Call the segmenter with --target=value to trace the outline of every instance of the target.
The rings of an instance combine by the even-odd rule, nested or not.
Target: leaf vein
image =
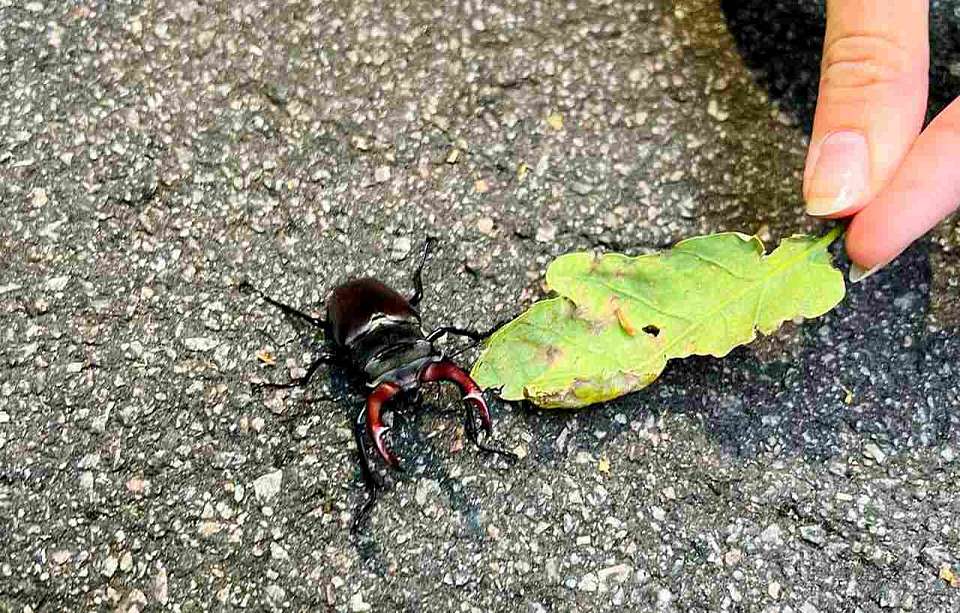
[[[601,279],[588,278],[587,282],[596,284],[616,294],[635,300],[639,302],[651,310],[669,318],[686,322],[690,322],[690,319],[682,316],[671,313],[656,305],[640,295],[626,289],[615,286]]]
[[[726,265],[720,262],[694,251],[678,250],[674,253],[676,253],[690,256],[722,270],[734,278],[743,280],[752,279],[752,277],[742,275],[735,272]]]
[[[760,282],[765,284],[772,278],[784,270],[791,268],[804,259],[813,251],[831,243],[835,237],[833,231],[824,236],[794,257],[779,266],[768,271],[766,275],[761,276],[753,283],[748,284],[739,292],[735,294],[729,299],[723,302],[716,308],[707,313],[699,320],[694,322],[665,345],[662,352],[668,357],[681,357],[670,355],[670,350],[679,343],[687,338],[706,321],[714,317],[746,294]],[[764,255],[759,258],[758,264],[762,266],[770,255]],[[754,326],[751,331],[755,331],[757,326]]]

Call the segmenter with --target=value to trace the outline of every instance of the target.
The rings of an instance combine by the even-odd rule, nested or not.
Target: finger
[[[853,214],[868,203],[890,179],[922,127],[927,100],[929,51],[928,34],[928,0],[828,0],[827,24],[816,113],[804,174],[804,197],[810,215],[837,217]]]
[[[890,183],[869,205],[854,217],[846,233],[846,250],[856,266],[851,268],[851,281],[862,280],[892,260],[911,244],[957,208],[960,201],[960,98],[949,105],[919,136]]]

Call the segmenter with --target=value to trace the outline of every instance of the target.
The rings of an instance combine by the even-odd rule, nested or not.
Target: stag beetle
[[[241,291],[254,293],[289,316],[301,320],[324,331],[326,349],[316,356],[303,376],[286,383],[265,383],[255,387],[284,388],[305,386],[322,364],[339,364],[369,389],[365,404],[354,421],[354,431],[362,477],[369,495],[353,521],[352,531],[356,532],[372,508],[382,486],[369,465],[364,438],[364,428],[380,457],[391,467],[399,469],[398,457],[385,445],[384,436],[388,430],[382,423],[381,414],[386,403],[403,398],[419,403],[421,385],[428,383],[448,381],[456,384],[464,394],[462,398],[474,408],[488,437],[493,435],[492,420],[481,388],[433,343],[446,334],[459,335],[479,342],[491,335],[500,325],[484,332],[443,325],[425,335],[418,307],[423,295],[422,273],[432,241],[428,238],[413,276],[414,292],[408,299],[375,278],[361,278],[348,281],[334,288],[326,302],[326,318],[317,318],[272,298],[245,281],[240,284]],[[516,454],[480,443],[472,412],[466,411],[465,431],[470,441],[480,449],[516,461]]]

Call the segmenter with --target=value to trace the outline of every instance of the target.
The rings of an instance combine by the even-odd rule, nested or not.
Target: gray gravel
[[[525,457],[513,468],[464,446],[454,393],[428,394],[424,412],[397,412],[391,437],[408,470],[394,474],[364,536],[351,539],[347,526],[363,495],[348,426],[359,401],[336,370],[303,392],[253,394],[249,381],[297,376],[315,340],[235,287],[246,278],[288,302],[311,308],[338,279],[369,273],[405,288],[422,239],[436,235],[440,247],[427,269],[426,321],[483,327],[539,298],[545,265],[559,253],[596,248],[641,253],[697,233],[733,229],[777,237],[819,226],[803,216],[798,189],[816,74],[816,38],[823,10],[817,3],[676,1],[560,3],[292,2],[55,2],[0,0],[0,455],[0,611],[118,610],[553,611],[954,611],[960,608],[960,530],[960,451],[957,224],[948,224],[851,293],[838,310],[718,359],[675,362],[655,387],[617,402],[581,412],[553,413],[500,404],[494,406],[499,441]],[[960,2],[935,2],[935,78],[940,103],[960,91]],[[767,51],[770,40],[782,42],[784,62]]]

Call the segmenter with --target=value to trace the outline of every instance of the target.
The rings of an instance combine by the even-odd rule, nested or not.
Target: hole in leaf
[[[646,333],[655,337],[659,336],[660,330],[657,326],[652,325],[648,325],[641,329]]]

